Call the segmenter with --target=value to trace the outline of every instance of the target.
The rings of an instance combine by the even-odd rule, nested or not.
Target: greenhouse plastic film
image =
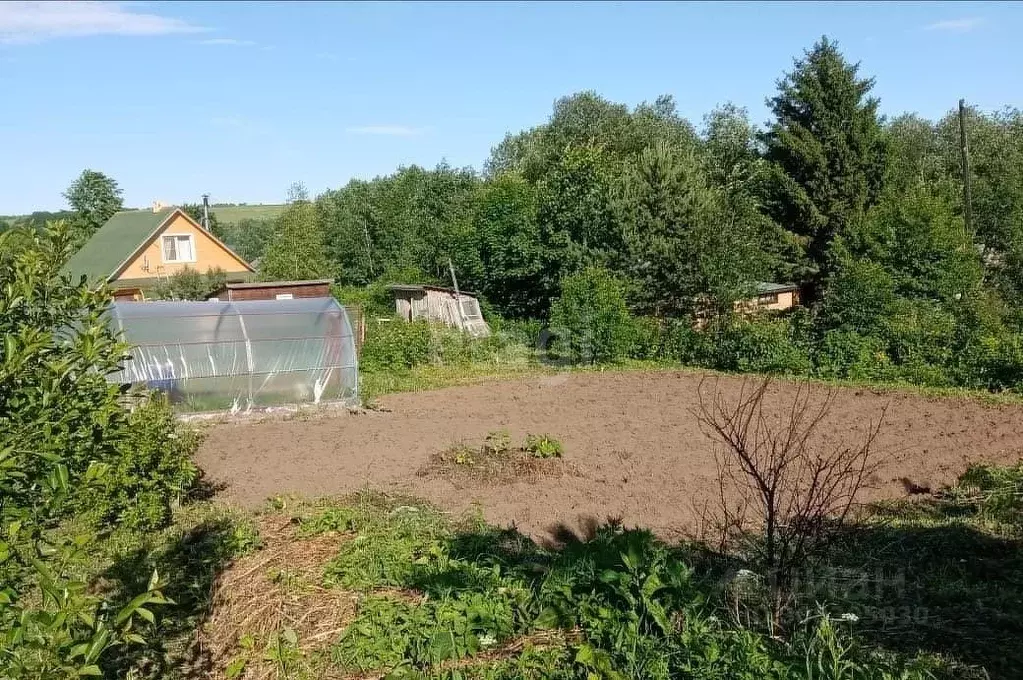
[[[354,333],[346,311],[332,298],[310,298],[306,299],[226,302],[114,302],[110,320],[132,347],[129,359],[111,379],[121,383],[140,384],[166,392],[173,402],[190,411],[248,410],[254,407],[339,400],[357,402],[358,374]]]

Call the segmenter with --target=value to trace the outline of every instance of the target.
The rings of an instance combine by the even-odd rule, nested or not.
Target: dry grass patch
[[[262,549],[237,560],[219,576],[214,584],[209,618],[199,633],[199,644],[208,652],[213,668],[232,677],[257,678],[274,674],[270,664],[279,663],[268,654],[245,654],[247,648],[256,649],[278,640],[293,638],[295,650],[303,656],[330,643],[355,615],[358,597],[352,593],[322,587],[323,565],[336,555],[341,544],[350,538],[348,534],[330,532],[307,537],[298,536],[296,523],[286,516],[270,515],[260,519],[259,530],[263,545]]]

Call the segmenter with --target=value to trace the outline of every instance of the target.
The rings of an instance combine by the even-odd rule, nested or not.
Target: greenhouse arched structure
[[[113,302],[110,315],[111,322],[131,346],[130,357],[110,380],[124,384],[140,384],[167,393],[173,403],[189,411],[248,410],[254,407],[339,400],[356,403],[358,399],[358,363],[354,333],[346,311],[333,297],[289,300]]]

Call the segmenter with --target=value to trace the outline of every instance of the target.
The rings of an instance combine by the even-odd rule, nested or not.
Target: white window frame
[[[188,264],[197,262],[196,241],[194,234],[183,232],[177,232],[175,233],[165,233],[160,235],[160,243],[161,259],[164,264]],[[164,239],[168,237],[186,237],[189,239],[192,259],[179,259],[168,260],[166,256],[166,249],[164,245]]]
[[[463,316],[468,320],[477,320],[482,319],[482,316],[478,301],[474,298],[466,296],[461,298],[459,304],[461,305],[460,310]],[[467,313],[465,307],[465,303],[469,303],[472,308],[472,313]]]

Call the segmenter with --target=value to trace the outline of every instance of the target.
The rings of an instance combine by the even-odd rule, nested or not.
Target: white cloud
[[[968,32],[977,28],[983,24],[985,20],[980,17],[971,17],[967,18],[962,18],[939,21],[925,26],[924,30],[934,31],[957,32]]]
[[[399,125],[369,125],[365,126],[348,127],[345,131],[350,134],[390,136],[414,136],[422,133],[422,128],[418,128]]]
[[[256,45],[256,42],[251,40],[243,40],[231,38],[210,38],[199,42],[204,45],[240,46],[252,46]]]
[[[200,32],[206,29],[175,18],[129,10],[128,3],[90,1],[70,2],[39,2],[13,1],[0,3],[0,43],[30,43],[59,38],[103,35],[146,36]]]

